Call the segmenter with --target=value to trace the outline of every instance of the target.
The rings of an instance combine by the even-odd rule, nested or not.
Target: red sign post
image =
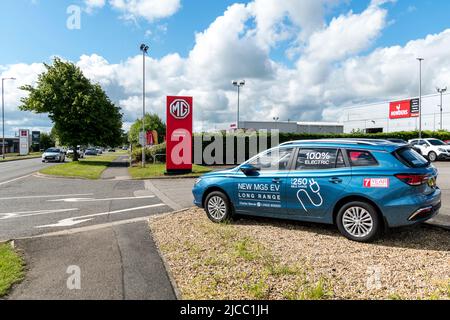
[[[167,96],[167,121],[166,138],[167,142],[166,153],[166,169],[168,173],[177,173],[192,172],[192,143],[193,121],[193,97],[183,97]]]

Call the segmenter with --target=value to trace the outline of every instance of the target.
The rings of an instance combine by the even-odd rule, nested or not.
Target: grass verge
[[[22,280],[24,276],[24,262],[22,258],[17,254],[9,244],[0,244],[0,297],[1,297],[7,294],[9,289],[15,284]]]
[[[40,170],[40,173],[48,175],[63,177],[85,178],[88,179],[99,179],[104,171],[118,156],[116,155],[104,155],[102,156],[82,159],[77,162],[71,162],[59,165],[48,167],[44,169]]]
[[[134,179],[145,179],[150,178],[161,177],[165,176],[166,168],[166,164],[154,164],[150,165],[146,165],[145,169],[140,166],[129,167],[129,172],[130,176]],[[193,172],[188,174],[172,176],[175,177],[195,177],[200,175],[211,171],[211,169],[207,167],[197,165],[193,165]]]
[[[2,162],[6,162],[22,160],[40,158],[42,155],[42,153],[38,152],[34,153],[30,153],[29,155],[25,156],[21,156],[18,154],[6,154],[6,159],[3,159],[0,154],[0,163]]]

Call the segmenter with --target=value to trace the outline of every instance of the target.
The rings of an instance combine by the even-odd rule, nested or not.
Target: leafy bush
[[[145,148],[145,152],[146,162],[154,162],[156,157],[157,162],[159,162],[164,163],[166,159],[166,142],[161,144],[150,147]],[[132,153],[132,158],[133,162],[141,162],[142,160],[142,148],[135,148]]]

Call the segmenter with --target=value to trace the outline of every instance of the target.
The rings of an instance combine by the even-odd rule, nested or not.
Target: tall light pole
[[[422,61],[424,61],[424,58],[417,58],[417,59],[419,62],[419,139],[422,139]]]
[[[437,88],[437,91],[440,95],[440,129],[442,132],[443,128],[443,94],[447,91],[447,87],[443,88]]]
[[[237,105],[237,129],[241,128],[240,127],[240,90],[241,87],[245,86],[245,80],[241,80],[239,81],[232,81],[232,84],[237,87],[238,96]]]
[[[4,112],[4,81],[7,80],[15,80],[17,79],[10,77],[12,78],[2,78],[2,158],[5,159],[5,129]]]
[[[145,44],[141,44],[140,49],[142,51],[143,55],[143,108],[142,129],[142,139],[141,143],[143,143],[142,148],[142,166],[144,169],[145,165],[145,142],[146,138],[145,129],[145,120],[146,106],[145,102],[146,94],[146,69],[145,64],[146,60],[146,56],[148,52],[149,48],[149,46]]]

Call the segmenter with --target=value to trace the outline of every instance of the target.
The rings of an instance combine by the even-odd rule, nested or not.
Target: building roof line
[[[415,99],[419,98],[419,96],[412,96],[410,97],[402,98],[386,100],[363,104],[356,105],[343,107],[344,110],[361,108],[363,107],[367,107],[375,105],[393,102],[397,102],[399,101]],[[432,93],[434,94],[422,95],[422,98],[435,97],[435,96],[439,97],[441,95],[438,93]],[[448,92],[443,94],[443,96],[445,96],[450,95],[450,92]]]

